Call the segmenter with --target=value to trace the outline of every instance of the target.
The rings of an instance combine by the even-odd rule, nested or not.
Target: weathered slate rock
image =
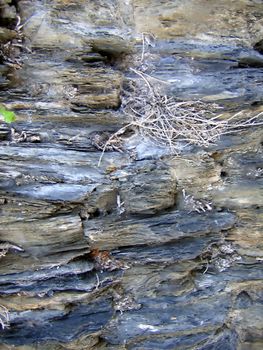
[[[143,308],[147,309],[147,317],[138,317],[138,313],[134,312],[130,312],[121,316],[117,321],[112,321],[105,333],[106,339],[112,344],[124,343],[124,338],[129,345],[130,338],[135,339],[135,347],[138,346],[137,341],[147,342],[147,338],[152,339],[158,338],[167,334],[170,338],[172,333],[174,338],[174,347],[177,341],[177,336],[194,333],[198,334],[207,332],[206,336],[209,337],[209,328],[214,326],[219,328],[222,324],[227,315],[230,305],[230,300],[223,297],[220,298],[213,298],[196,303],[185,305],[182,303],[176,303],[176,299],[170,298],[167,300],[161,298],[155,299],[144,299],[140,301],[143,303]],[[115,329],[117,326],[119,330],[119,339],[111,336],[113,327]],[[196,340],[193,337],[192,341]],[[142,342],[141,346],[144,347]],[[143,330],[143,336],[141,336]]]
[[[0,102],[16,113],[16,123],[0,125],[0,326],[1,350],[55,350],[194,349],[204,350],[221,349],[235,350],[262,349],[262,197],[262,128],[254,127],[223,135],[217,143],[207,147],[187,146],[177,155],[142,135],[138,125],[117,131],[132,121],[125,108],[126,99],[133,86],[144,89],[147,83],[138,73],[143,73],[161,94],[181,100],[199,100],[219,103],[223,121],[240,111],[246,119],[262,112],[262,1],[254,0],[209,2],[202,0],[177,1],[122,0],[74,1],[68,0],[34,1],[25,0],[17,1],[0,0]],[[16,54],[6,56],[8,39]]]
[[[165,164],[150,162],[142,162],[137,166],[129,168],[122,174],[121,171],[119,180],[121,184],[120,189],[120,201],[123,202],[122,209],[131,214],[152,214],[157,212],[174,206],[176,194],[176,182],[169,168]],[[158,182],[153,187],[153,184],[156,178],[158,178]],[[125,177],[125,175],[128,169],[128,173]]]
[[[15,38],[16,36],[16,35],[15,31],[13,31],[3,27],[0,27],[0,41],[4,43]]]
[[[235,221],[234,215],[227,213],[214,213],[203,215],[193,214],[188,216],[186,212],[176,212],[168,214],[140,220],[136,219],[124,220],[113,220],[109,218],[86,221],[84,227],[85,231],[85,235],[88,239],[90,245],[103,250],[110,250],[122,247],[131,246],[136,242],[137,252],[140,251],[139,245],[164,244],[178,240],[179,241],[188,238],[192,239],[198,237],[207,235],[229,229],[234,225]]]
[[[263,12],[262,4],[257,1],[251,1],[247,0],[241,3],[234,2],[228,3],[224,1],[219,4],[208,4],[202,0],[195,1],[191,1],[186,4],[180,1],[163,3],[156,1],[142,0],[144,1],[134,0],[135,10],[135,23],[139,32],[149,32],[155,35],[159,38],[170,39],[177,37],[181,38],[186,37],[198,38],[205,42],[211,41],[213,43],[237,43],[248,45],[262,35],[262,27],[258,21],[258,17]],[[250,26],[245,31],[244,26],[249,17]]]
[[[13,327],[18,330],[20,329],[21,337],[17,338],[12,330],[6,332],[6,336],[10,344],[20,345],[25,344],[36,343],[40,341],[51,341],[55,338],[62,342],[68,342],[77,337],[85,333],[87,334],[87,329],[89,329],[88,333],[93,334],[100,330],[107,322],[111,318],[112,314],[111,302],[110,298],[106,299],[99,298],[92,303],[87,304],[80,307],[77,306],[69,312],[50,310],[45,312],[45,313],[37,311],[27,312],[22,312],[17,315],[16,320]],[[53,326],[48,325],[52,322]],[[97,317],[93,317],[96,313]]]
[[[248,256],[255,257],[259,262],[262,257],[262,243],[261,239],[263,224],[263,215],[262,208],[257,209],[258,205],[257,203],[255,208],[250,208],[244,209],[239,211],[239,215],[242,222],[246,222],[246,225],[238,225],[237,228],[232,231],[229,236],[229,239],[234,241],[238,245],[237,249],[242,256]]]
[[[54,201],[65,201],[80,202],[84,200],[86,196],[90,194],[91,191],[95,189],[96,185],[89,185],[63,184],[52,184],[50,185],[38,185],[34,186],[30,185],[19,186],[18,188],[11,189],[10,193],[14,192],[20,195],[27,196],[29,195],[34,198],[38,199]]]
[[[10,131],[9,127],[6,124],[2,123],[4,124],[0,124],[0,140],[2,141],[8,139],[8,138]]]
[[[25,251],[25,254],[37,258],[43,257],[45,261],[45,265],[50,259],[50,264],[55,263],[58,257],[56,255],[60,254],[62,260],[64,260],[62,252],[72,251],[85,248],[87,246],[83,240],[81,221],[79,217],[75,215],[67,215],[44,219],[39,221],[37,227],[34,220],[28,221],[18,220],[14,222],[2,222],[1,225],[0,236],[2,241],[6,241],[16,246],[20,247],[22,251]],[[62,234],[58,236],[57,231]],[[18,266],[19,270],[22,266]]]

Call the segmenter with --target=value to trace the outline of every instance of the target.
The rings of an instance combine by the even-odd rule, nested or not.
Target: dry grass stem
[[[0,306],[0,325],[2,328],[3,329],[8,327],[9,325],[10,320],[9,313],[8,309],[5,306],[1,305]]]
[[[155,37],[152,33],[148,33],[144,32],[143,34],[142,32],[142,49],[141,58],[141,62],[144,62],[146,50],[149,46],[155,46],[154,41],[155,43]]]
[[[100,167],[103,156],[105,152],[112,142],[113,143],[120,140],[119,139],[120,135],[121,135],[134,123],[129,123],[131,124],[126,125],[122,128],[118,130],[113,134],[112,134],[104,145],[102,152],[99,159],[98,164],[97,166]]]

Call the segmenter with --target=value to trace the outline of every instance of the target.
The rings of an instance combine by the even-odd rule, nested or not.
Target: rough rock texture
[[[262,127],[251,127],[222,136],[217,143],[206,148],[188,146],[176,155],[142,137],[136,128],[126,129],[105,145],[110,136],[131,121],[123,111],[124,91],[131,82],[142,80],[130,67],[148,74],[162,92],[182,100],[198,100],[218,103],[227,116],[242,111],[248,118],[263,111],[263,58],[262,54],[263,22],[263,3],[259,0],[226,1],[184,0],[108,0],[90,1],[52,0],[48,1],[26,0],[14,1],[0,0],[0,103],[16,112],[17,120],[10,125],[0,122],[0,320],[0,349],[28,350],[105,349],[153,350],[192,349],[258,350],[263,348],[263,285],[262,278],[263,186]]]

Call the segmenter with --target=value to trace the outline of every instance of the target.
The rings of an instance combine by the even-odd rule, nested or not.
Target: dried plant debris
[[[24,51],[31,51],[25,46],[24,41],[24,34],[22,30],[25,23],[21,25],[21,19],[19,15],[17,15],[16,18],[16,24],[13,30],[11,31],[15,34],[6,42],[4,41],[0,43],[0,61],[6,65],[16,69],[20,69],[21,68],[23,64],[22,57],[21,53]]]
[[[121,198],[119,194],[117,194],[117,209],[118,215],[120,215],[124,213],[126,211],[125,206],[125,202],[123,202],[122,203]]]
[[[165,93],[167,82],[161,81],[141,71],[131,68],[139,79],[131,80],[127,85],[123,92],[122,103],[122,111],[127,115],[129,123],[116,132],[112,134],[106,139],[96,141],[95,145],[103,151],[99,161],[98,166],[100,165],[104,152],[108,150],[123,151],[123,141],[122,136],[130,129],[137,130],[143,138],[150,139],[154,144],[168,148],[171,153],[178,155],[184,149],[190,145],[196,145],[202,147],[207,147],[212,144],[216,144],[221,136],[228,134],[235,133],[247,127],[263,125],[263,111],[253,115],[246,115],[246,111],[240,111],[232,115],[228,115],[224,112],[222,107],[215,103],[207,103],[199,100],[183,101],[179,101],[173,96],[168,97]]]
[[[2,329],[4,329],[8,327],[9,327],[10,318],[9,316],[9,312],[7,308],[5,306],[1,305],[0,306],[0,325]]]
[[[231,115],[224,112],[222,107],[215,103],[210,103],[198,100],[180,101],[174,96],[168,96],[167,91],[169,91],[170,83],[152,76],[146,73],[149,67],[146,57],[148,54],[148,48],[155,46],[155,38],[153,34],[149,33],[142,33],[142,52],[139,61],[136,54],[133,62],[138,68],[129,68],[135,74],[135,78],[129,78],[124,84],[122,95],[122,104],[121,108],[128,118],[128,123],[110,136],[102,141],[96,139],[94,144],[97,148],[103,150],[98,163],[99,167],[105,151],[123,151],[123,135],[130,129],[137,130],[143,138],[149,139],[155,144],[169,149],[172,154],[178,155],[182,150],[190,145],[196,145],[202,147],[207,147],[212,144],[216,144],[220,137],[224,135],[237,132],[247,127],[254,126],[263,125],[263,112],[256,113],[255,115],[248,114],[244,111],[240,111]]]
[[[114,308],[115,311],[119,311],[122,314],[127,311],[134,310],[138,310],[140,309],[142,305],[136,302],[136,301],[133,295],[129,294],[126,294],[125,291],[123,291],[113,290]]]
[[[90,133],[90,136],[91,144],[99,150],[116,151],[123,153],[121,152],[123,152],[121,139],[120,139],[117,134],[114,138],[111,139],[111,133],[106,131],[100,132],[95,132],[97,131]]]
[[[201,259],[204,263],[204,269],[203,273],[210,272],[214,270],[221,272],[225,271],[226,269],[230,267],[236,262],[241,260],[240,254],[239,256],[232,244],[227,242],[223,242],[222,244],[212,244],[205,250],[201,256]]]
[[[114,133],[107,139],[103,138],[102,139],[100,135],[97,136],[99,137],[94,139],[96,140],[91,143],[97,148],[102,150],[102,152],[98,162],[98,168],[100,165],[105,151],[117,151],[122,153],[124,148],[123,147],[123,138],[124,134],[128,131],[133,124],[134,123],[129,123],[131,124],[126,125],[118,130]]]
[[[119,269],[126,269],[130,267],[121,261],[114,258],[109,251],[103,250],[105,251],[101,251],[98,249],[93,249],[90,253],[90,259],[94,262],[94,266],[96,270],[103,271],[111,271]]]
[[[12,244],[8,242],[0,242],[0,258],[5,256],[9,251],[14,252],[23,252],[24,250],[24,249],[18,246]]]
[[[145,55],[150,47],[155,47],[155,42],[156,38],[155,38],[154,34],[145,32],[141,34],[142,40],[142,49],[141,58],[141,62],[145,62]]]
[[[183,198],[183,205],[184,209],[188,211],[189,213],[193,212],[197,212],[199,213],[203,212],[210,211],[213,209],[212,203],[208,201],[196,199],[191,195],[186,193],[185,190],[185,189],[182,190]]]
[[[19,143],[24,142],[37,143],[41,142],[41,138],[40,135],[29,132],[21,131],[19,131],[13,128],[11,128],[11,132],[10,139],[11,143]]]
[[[1,249],[0,252],[0,258],[4,257],[7,253],[8,251],[5,249]]]
[[[173,96],[168,97],[161,86],[163,82],[159,81],[140,71],[132,68],[131,70],[140,78],[133,82],[133,87],[124,92],[123,103],[123,111],[128,115],[132,125],[136,126],[143,137],[148,137],[155,143],[165,147],[169,147],[172,152],[178,155],[180,148],[190,145],[197,145],[202,147],[206,147],[217,142],[222,135],[235,132],[246,127],[259,125],[263,125],[263,112],[257,114],[247,118],[242,111],[227,117],[222,113],[222,107],[215,103],[207,103],[199,100],[185,101],[179,101]]]

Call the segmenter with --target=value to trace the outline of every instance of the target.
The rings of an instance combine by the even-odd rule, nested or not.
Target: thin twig
[[[115,139],[120,135],[124,133],[127,129],[128,128],[132,125],[134,124],[132,123],[129,124],[123,127],[116,132],[112,135],[110,137],[105,144],[102,150],[102,152],[99,159],[97,166],[100,167],[103,156],[105,152],[111,141]]]

